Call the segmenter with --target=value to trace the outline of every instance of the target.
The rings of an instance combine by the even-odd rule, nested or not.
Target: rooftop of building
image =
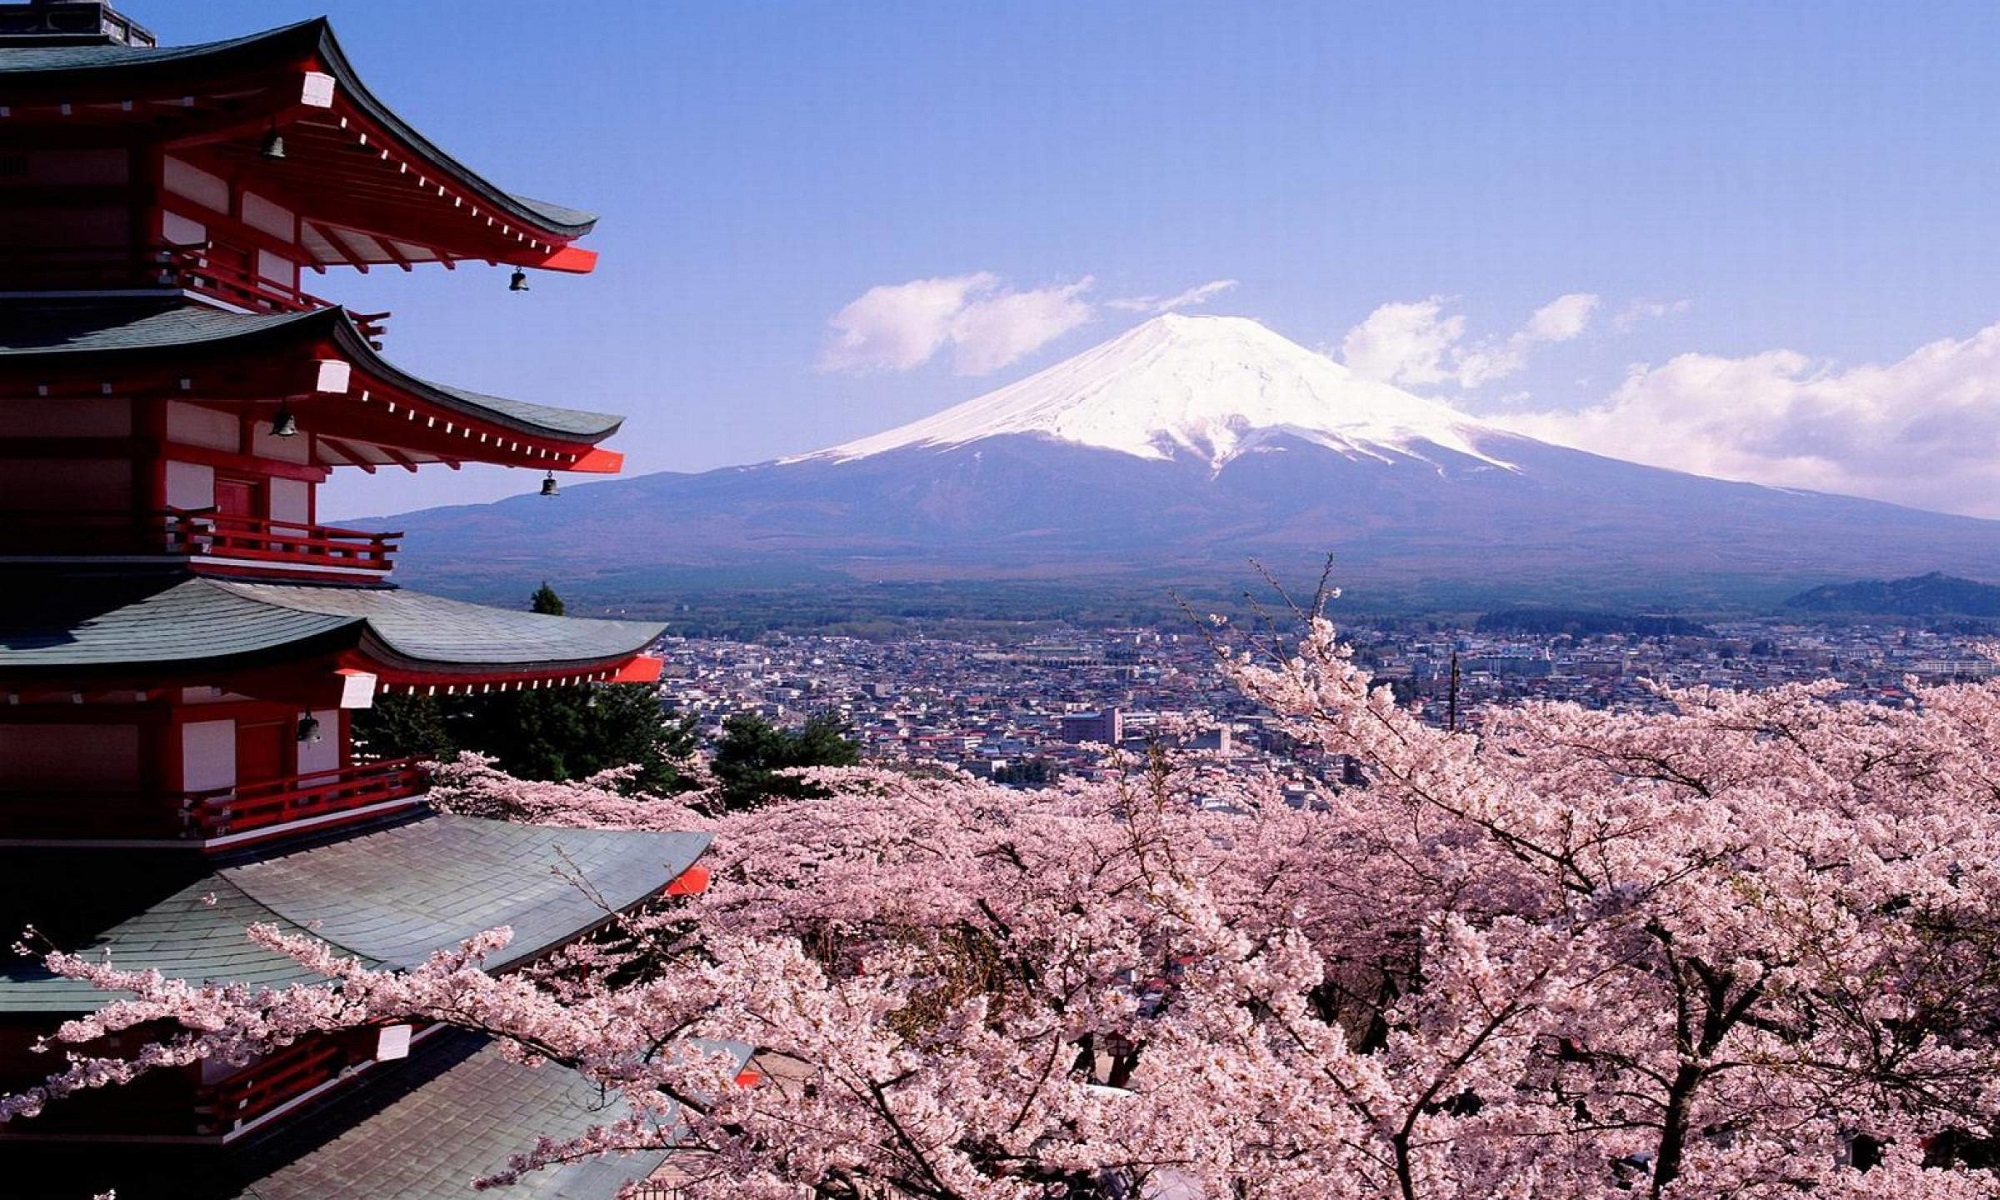
[[[0,670],[13,679],[166,668],[239,669],[351,649],[388,671],[477,674],[512,667],[548,670],[594,668],[636,655],[662,630],[660,624],[551,616],[493,608],[391,587],[351,587],[237,582],[170,571],[122,571],[19,566],[0,573]]]
[[[30,925],[51,941],[135,970],[155,969],[170,978],[279,987],[320,978],[290,958],[251,943],[244,930],[256,922],[319,939],[371,967],[407,969],[483,930],[509,925],[514,941],[484,964],[493,971],[527,960],[657,893],[695,862],[710,841],[707,834],[559,828],[436,814],[210,870],[168,853],[124,856],[113,873],[88,851],[0,850],[10,892],[0,923],[14,931]],[[114,997],[89,985],[51,975],[34,962],[16,957],[0,973],[0,1013],[86,1012]],[[87,895],[59,881],[91,878]]]
[[[609,437],[623,424],[620,416],[536,404],[478,393],[430,381],[405,372],[381,356],[350,313],[339,306],[300,312],[250,314],[227,311],[176,295],[78,299],[0,299],[0,371],[28,372],[86,360],[100,370],[109,363],[228,358],[237,365],[258,351],[304,351],[328,343],[362,373],[435,410],[524,435],[572,443],[594,443]],[[478,459],[485,451],[468,444],[465,456]]]
[[[149,84],[171,84],[176,96],[197,90],[204,80],[238,77],[250,72],[314,62],[333,78],[338,94],[359,115],[432,169],[434,176],[454,178],[498,213],[562,241],[582,236],[595,225],[595,214],[506,192],[437,147],[369,90],[323,17],[241,37],[187,46],[165,46],[105,39],[88,44],[48,44],[61,38],[0,30],[0,75],[17,104],[36,92],[70,89],[79,97],[123,91],[125,101]],[[24,13],[35,6],[4,6]]]

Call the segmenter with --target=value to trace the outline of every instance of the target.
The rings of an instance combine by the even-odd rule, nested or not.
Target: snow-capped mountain
[[[483,505],[407,514],[380,524],[408,531],[400,580],[470,596],[508,595],[549,577],[568,595],[642,605],[699,577],[735,581],[1086,581],[1159,598],[1167,588],[1237,587],[1255,580],[1251,557],[1292,581],[1313,576],[1328,552],[1351,595],[1459,607],[1526,600],[1705,603],[1719,598],[1775,601],[1816,583],[1932,572],[2000,579],[2000,523],[1911,510],[1869,501],[1715,480],[1623,462],[1514,435],[1431,401],[1367,380],[1247,319],[1163,316],[1025,379],[902,427],[796,458],[694,474],[660,474]]]
[[[1479,452],[1472,438],[1499,432],[1443,405],[1365,378],[1247,318],[1166,314],[1028,378],[907,425],[788,461],[852,460],[908,447],[952,447],[1003,435],[1031,435],[1153,459],[1202,461],[1217,469],[1280,432],[1351,457],[1422,456],[1417,447],[1430,445],[1502,465]]]

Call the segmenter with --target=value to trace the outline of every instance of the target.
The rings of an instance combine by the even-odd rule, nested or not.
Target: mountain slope
[[[1934,572],[1923,576],[1890,580],[1870,580],[1820,587],[1792,596],[1783,603],[1789,608],[1826,613],[1865,614],[1922,617],[1949,616],[2000,617],[2000,587]]]
[[[1702,603],[1742,597],[1768,602],[1829,579],[1951,571],[2000,575],[2000,523],[1921,512],[1870,501],[1732,483],[1626,463],[1509,434],[1431,402],[1354,377],[1327,359],[1241,318],[1160,318],[1030,378],[905,427],[794,459],[696,474],[661,474],[478,506],[411,513],[385,523],[409,532],[402,578],[463,595],[515,590],[546,575],[580,594],[637,601],[675,586],[687,568],[826,580],[1076,579],[1146,588],[1248,582],[1252,555],[1295,580],[1333,552],[1343,586],[1411,602],[1630,601]]]
[[[948,447],[1015,433],[1157,459],[1201,459],[1216,467],[1256,447],[1264,437],[1281,432],[1351,457],[1408,454],[1420,442],[1482,458],[1471,437],[1496,431],[1435,402],[1366,379],[1246,318],[1165,315],[1015,384],[893,430],[787,461],[849,460],[909,447]]]

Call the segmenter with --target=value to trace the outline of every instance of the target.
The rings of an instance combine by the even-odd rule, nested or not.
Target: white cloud
[[[1239,285],[1235,279],[1222,279],[1201,284],[1169,297],[1148,296],[1114,299],[1106,302],[1107,307],[1117,310],[1157,315],[1178,309],[1202,305],[1214,297],[1230,290]]]
[[[1665,301],[1641,300],[1635,301],[1628,305],[1612,319],[1612,325],[1618,332],[1629,332],[1641,323],[1687,312],[1692,305],[1686,298],[1669,302]]]
[[[1525,328],[1516,338],[1531,342],[1566,342],[1575,339],[1585,331],[1594,312],[1600,303],[1600,296],[1587,293],[1572,293],[1563,295],[1538,309],[1532,314]]]
[[[1490,339],[1466,345],[1464,316],[1446,313],[1447,297],[1433,297],[1419,302],[1393,302],[1379,306],[1346,334],[1341,347],[1341,361],[1361,375],[1407,387],[1451,381],[1463,389],[1473,389],[1522,371],[1534,346],[1574,340],[1586,330],[1601,298],[1591,293],[1565,294],[1534,311],[1524,328],[1505,339]]]
[[[1091,320],[1095,311],[1083,297],[1093,284],[1092,278],[1020,292],[1007,288],[995,274],[982,272],[873,287],[828,319],[835,333],[818,361],[820,371],[902,371],[921,366],[949,346],[955,374],[982,375],[1008,365],[1064,333]]]
[[[2000,517],[2000,323],[1963,340],[1938,340],[1893,363],[1841,369],[1783,349],[1739,358],[1687,353],[1657,367],[1638,365],[1603,403],[1581,411],[1522,414],[1495,419],[1528,435],[1613,456],[1708,475],[1851,494],[1969,515]]]
[[[1464,317],[1443,315],[1445,300],[1437,296],[1424,301],[1381,304],[1345,335],[1341,345],[1341,360],[1351,369],[1365,377],[1403,385],[1422,385],[1440,382],[1451,376],[1447,363],[1464,332]]]

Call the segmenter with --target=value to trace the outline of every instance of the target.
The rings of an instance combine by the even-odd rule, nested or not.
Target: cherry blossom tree
[[[626,1114],[578,1139],[528,1146],[492,1183],[575,1157],[671,1144],[671,1166],[689,1196],[1023,1200],[1059,1197],[1996,1197],[2000,1187],[1980,1159],[2000,1107],[2000,687],[1911,688],[1902,707],[1834,702],[1827,686],[1662,692],[1668,711],[1635,715],[1538,704],[1492,713],[1478,731],[1442,731],[1370,684],[1323,619],[1310,614],[1299,646],[1222,655],[1221,669],[1278,716],[1299,745],[1363,761],[1368,782],[1289,803],[1278,781],[1193,754],[1122,759],[1109,779],[1022,792],[957,777],[841,767],[810,773],[825,798],[785,801],[703,822],[694,810],[593,785],[526,784],[469,759],[441,772],[440,806],[537,822],[713,830],[710,891],[619,916],[603,935],[507,976],[480,967],[508,933],[495,930],[404,974],[370,971],[311,940],[257,928],[249,935],[324,974],[327,984],[272,990],[191,985],[57,953],[53,969],[131,995],[60,1031],[69,1064],[39,1090],[0,1102],[0,1116],[27,1113],[70,1092],[213,1055],[240,1062],[305,1036],[384,1021],[438,1021],[489,1032],[515,1055],[569,1065],[622,1096]],[[93,1042],[158,1022],[180,1031],[133,1056],[91,1055]],[[740,1086],[728,1042],[755,1047],[756,1086]]]

